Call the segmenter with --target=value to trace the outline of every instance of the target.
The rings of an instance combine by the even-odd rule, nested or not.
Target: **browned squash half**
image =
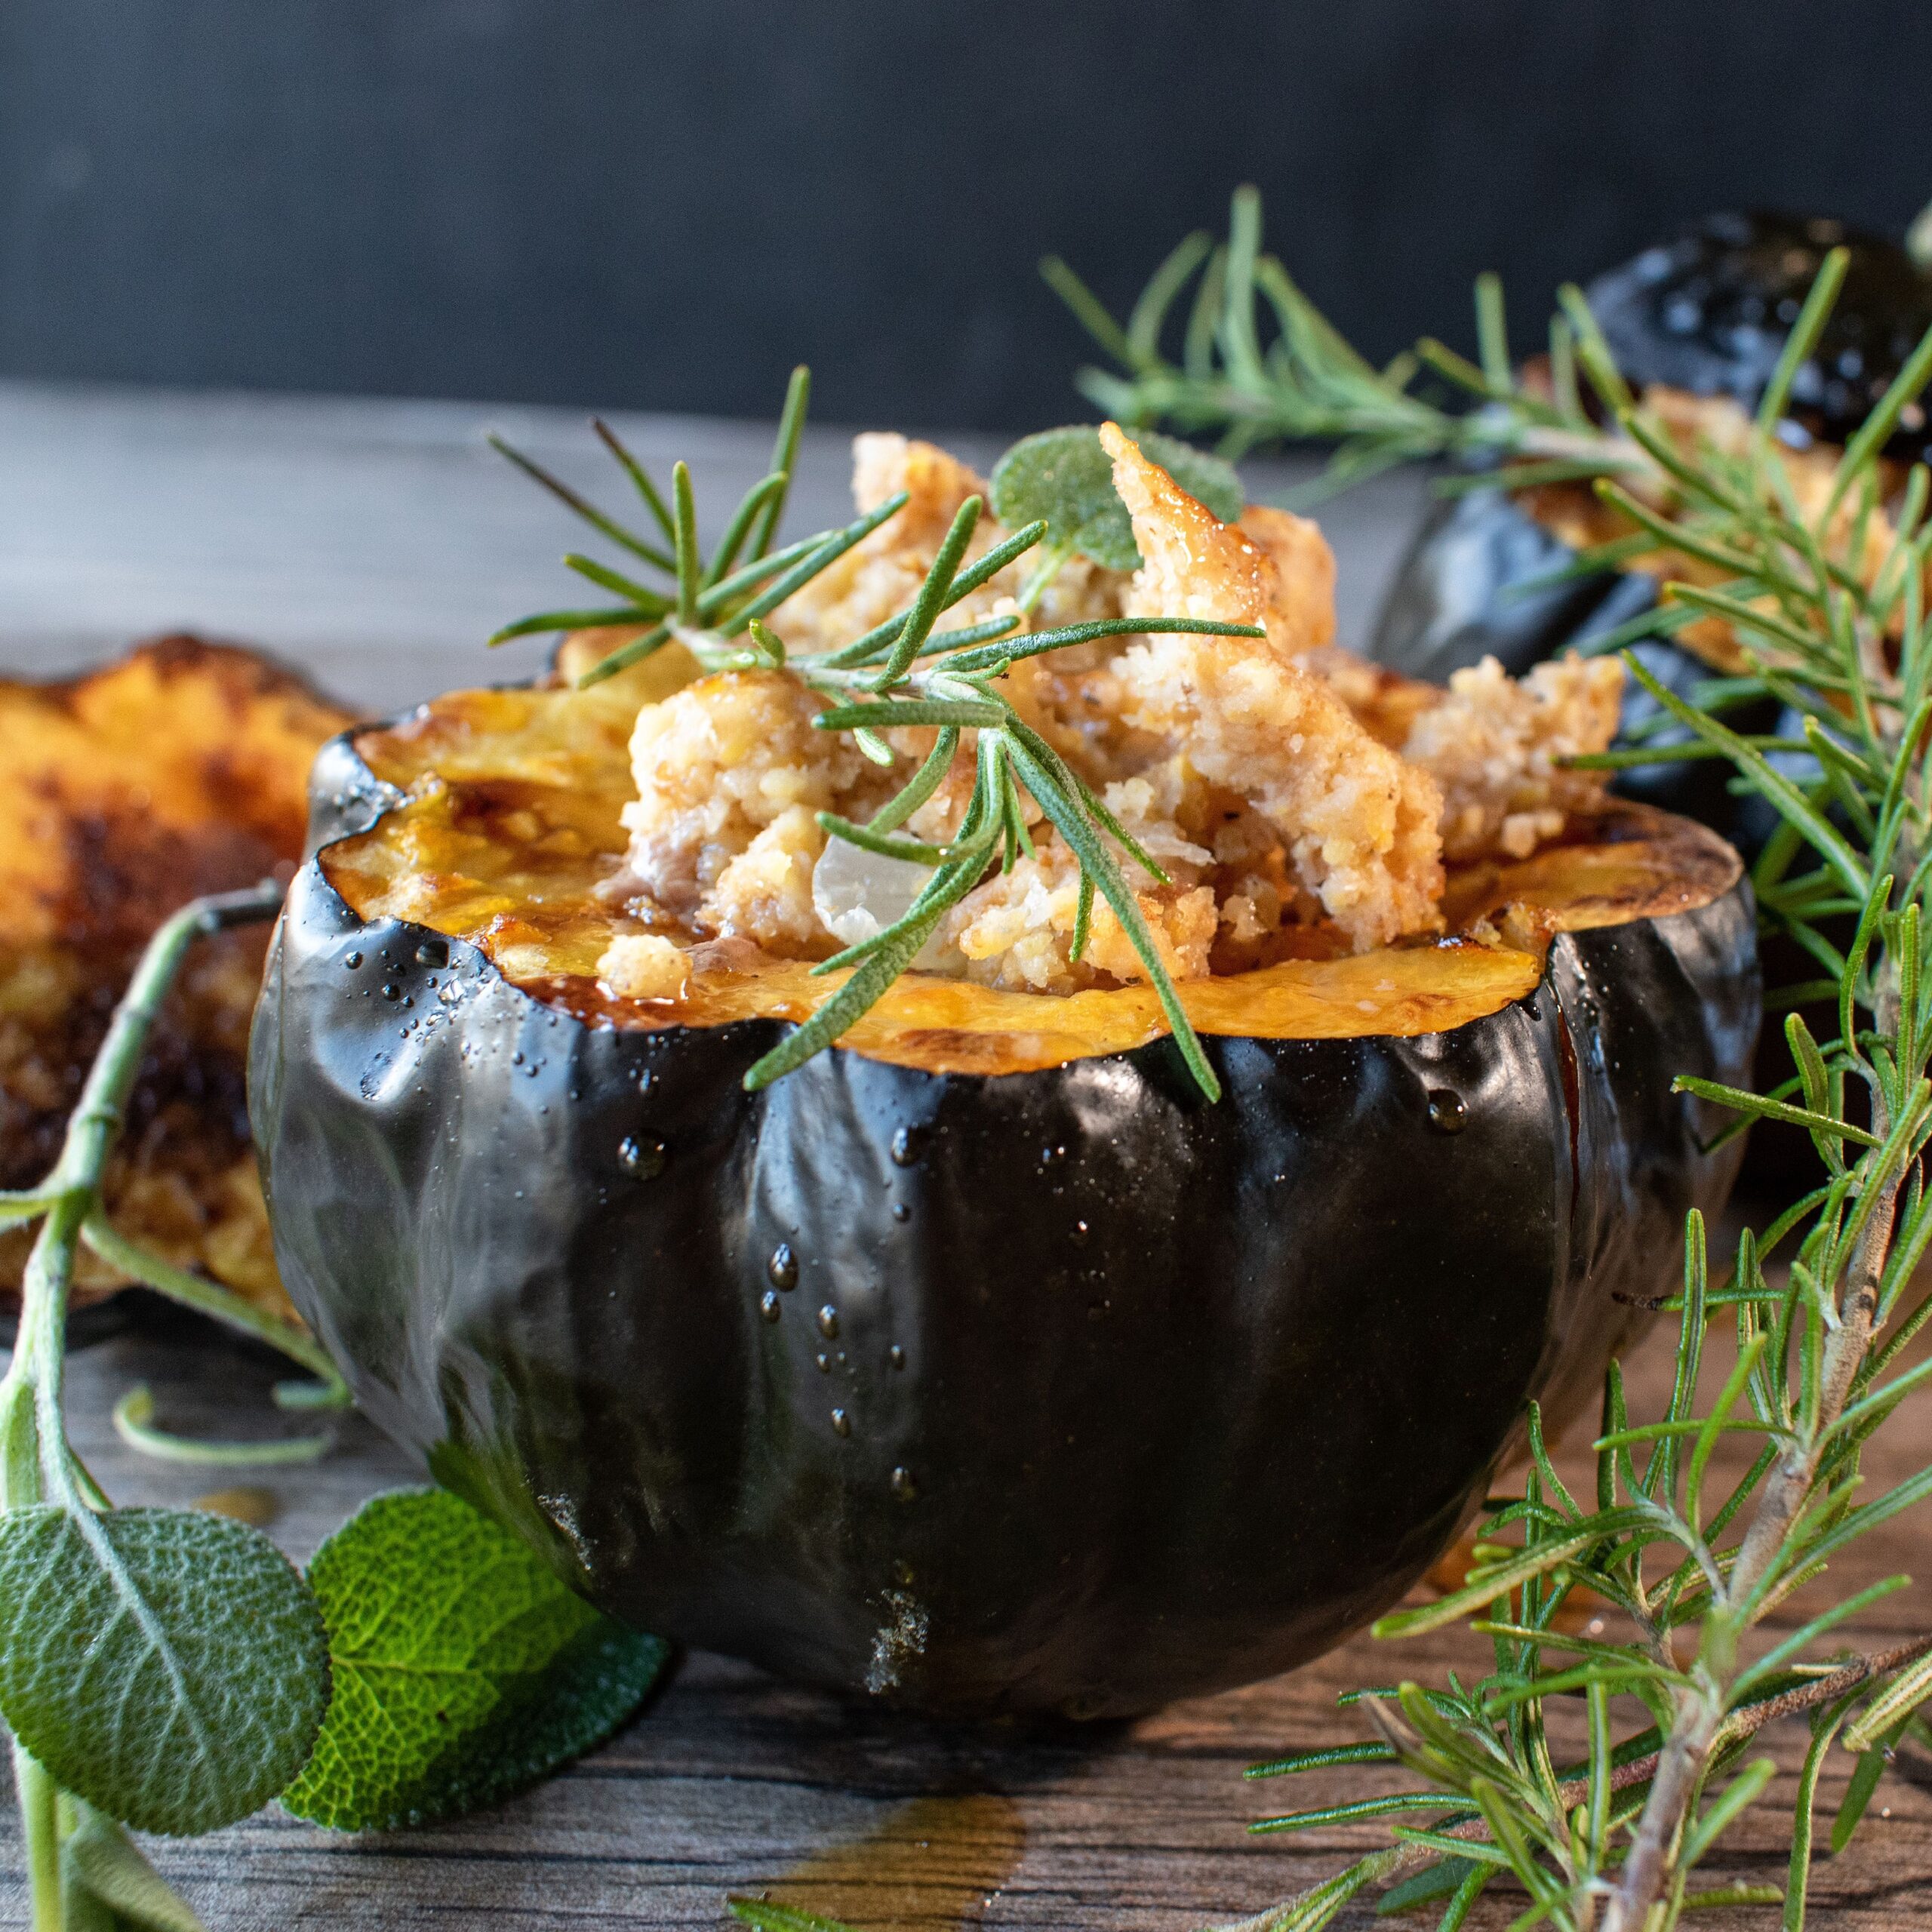
[[[302,850],[307,774],[316,749],[349,720],[291,673],[248,652],[174,635],[135,648],[118,661],[68,682],[0,681],[0,1189],[26,1188],[42,1178],[57,1155],[66,1117],[143,945],[165,915],[195,895],[291,874]],[[245,1119],[243,1059],[266,934],[232,931],[195,949],[152,1041],[106,1183],[106,1207],[118,1229],[179,1266],[198,1268],[253,1299],[285,1311]],[[0,1232],[0,1299],[16,1295],[29,1232]],[[122,1279],[92,1255],[82,1255],[76,1284],[82,1299],[111,1291]]]

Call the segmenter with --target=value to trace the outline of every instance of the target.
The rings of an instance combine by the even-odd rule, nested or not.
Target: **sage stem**
[[[16,1741],[13,1746],[14,1768],[23,1826],[26,1865],[32,1899],[33,1932],[65,1932],[66,1922],[60,1870],[59,1794],[53,1780],[35,1759]]]

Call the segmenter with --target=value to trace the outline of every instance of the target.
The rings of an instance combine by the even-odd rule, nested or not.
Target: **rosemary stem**
[[[1695,1690],[1678,1693],[1673,1721],[1617,1887],[1604,1913],[1604,1932],[1642,1932],[1669,1871],[1672,1851],[1721,1733],[1730,1683],[1737,1672],[1737,1641],[1752,1620],[1752,1600],[1774,1566],[1814,1491],[1820,1457],[1870,1348],[1903,1176],[1892,1173],[1876,1176],[1881,1195],[1859,1238],[1837,1326],[1825,1338],[1817,1414],[1769,1475],[1736,1558],[1707,1621]],[[1900,1017],[1895,961],[1887,958],[1880,974],[1875,1020],[1881,1035],[1896,1038]],[[1874,1127],[1881,1137],[1888,1126],[1883,1099],[1874,1094]]]
[[[1932,1655],[1932,1635],[1925,1635],[1870,1656],[1854,1658],[1836,1671],[1733,1711],[1706,1742],[1702,1758],[1694,1764],[1687,1751],[1681,1761],[1678,1807],[1697,1790],[1702,1769],[1717,1749],[1742,1742],[1772,1721],[1801,1714]],[[1638,1788],[1656,1780],[1670,1746],[1614,1767],[1607,1780],[1612,1794]],[[1377,1875],[1378,1881],[1392,1878],[1440,1855],[1431,1847],[1407,1844],[1393,1849]],[[1553,1789],[1557,1807],[1566,1814],[1591,1798],[1591,1780],[1586,1776],[1561,1780]],[[1492,1842],[1487,1822],[1478,1817],[1439,1828],[1435,1835],[1476,1843]],[[1408,1742],[1377,1699],[1366,1700],[1372,1721],[1398,1751]],[[1248,1924],[1282,1923],[1279,1906]],[[1232,1926],[1223,1932],[1242,1932],[1242,1926]]]

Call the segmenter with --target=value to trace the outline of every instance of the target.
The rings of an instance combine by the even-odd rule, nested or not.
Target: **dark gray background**
[[[1555,281],[1602,266],[1680,220],[1722,204],[1796,205],[1897,229],[1932,192],[1932,10],[1921,0],[1173,0],[1055,5],[1053,0],[825,0],[795,7],[719,0],[6,0],[0,8],[0,374],[520,399],[753,415],[771,412],[791,361],[814,364],[820,419],[1011,429],[1076,413],[1066,379],[1083,340],[1036,277],[1041,252],[1063,251],[1118,303],[1190,225],[1219,223],[1237,180],[1265,189],[1271,242],[1346,331],[1382,354],[1426,328],[1466,341],[1468,279],[1485,266],[1505,271],[1525,340]]]

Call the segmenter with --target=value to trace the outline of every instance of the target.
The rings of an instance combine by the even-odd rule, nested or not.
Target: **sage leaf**
[[[1048,525],[1048,544],[1080,552],[1109,570],[1131,571],[1141,563],[1128,511],[1113,486],[1112,465],[1094,426],[1072,426],[1035,433],[1020,440],[1004,454],[992,472],[992,506],[1000,521],[1011,528],[1044,518]],[[1175,438],[1152,432],[1138,432],[1137,440],[1143,453],[1223,521],[1238,518],[1247,500],[1233,466]]]
[[[266,1537],[238,1521],[197,1512],[140,1508],[91,1514],[38,1506],[0,1518],[0,1713],[17,1738],[63,1788],[109,1816],[146,1832],[197,1835],[248,1817],[282,1789],[306,1761],[328,1700],[327,1654],[321,1617],[303,1579]]]
[[[73,1815],[61,1847],[63,1902],[69,1932],[208,1932],[203,1921],[164,1881],[122,1826],[84,1803],[66,1798],[61,1808]]]
[[[423,1488],[376,1497],[320,1548],[308,1572],[328,1630],[335,1695],[312,1759],[281,1801],[295,1815],[334,1829],[368,1831],[417,1825],[473,1810],[530,1785],[608,1736],[636,1709],[660,1673],[668,1653],[663,1641],[619,1626],[571,1592],[521,1543],[450,1491]]]

